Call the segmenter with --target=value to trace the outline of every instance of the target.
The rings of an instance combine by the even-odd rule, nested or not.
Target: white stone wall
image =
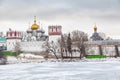
[[[61,35],[51,35],[53,36],[49,36],[49,42],[53,42],[52,41],[56,43],[57,41],[58,43],[58,39],[61,39]]]
[[[0,43],[0,46],[6,46],[6,43]]]
[[[22,51],[27,52],[41,52],[47,50],[43,47],[43,43],[44,45],[45,41],[33,41],[31,42],[20,42],[20,46]]]
[[[15,49],[16,43],[22,41],[18,39],[7,39],[7,51],[15,51]]]

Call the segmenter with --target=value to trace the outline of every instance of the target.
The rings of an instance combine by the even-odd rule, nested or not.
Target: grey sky
[[[93,24],[94,26],[95,22],[98,27],[98,31],[106,33],[109,36],[115,36],[119,37],[120,31],[120,0],[0,0],[0,27],[1,27],[0,31],[4,31],[8,30],[9,27],[14,29],[24,31],[29,27],[29,23],[31,24],[33,23],[33,19],[36,14],[37,18],[37,19],[40,24],[46,31],[47,33],[47,26],[50,25],[62,25],[63,27],[63,32],[67,32],[78,29],[82,31],[84,31],[90,35],[92,34],[93,30]]]

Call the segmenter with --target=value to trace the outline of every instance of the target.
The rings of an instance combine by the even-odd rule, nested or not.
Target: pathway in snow
[[[118,61],[113,61],[115,62],[109,61],[110,62],[105,61],[107,62],[52,62],[36,63],[24,63],[4,65],[0,65],[0,80],[120,80],[120,62]]]

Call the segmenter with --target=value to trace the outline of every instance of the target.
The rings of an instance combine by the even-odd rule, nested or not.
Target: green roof
[[[5,43],[6,42],[6,38],[4,37],[0,37],[0,43]]]

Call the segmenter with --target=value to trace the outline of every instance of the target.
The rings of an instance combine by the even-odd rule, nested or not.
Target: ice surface
[[[0,65],[0,80],[120,80],[120,62],[118,61],[105,61],[103,62],[52,62],[36,63],[26,63],[12,64],[4,65]]]

